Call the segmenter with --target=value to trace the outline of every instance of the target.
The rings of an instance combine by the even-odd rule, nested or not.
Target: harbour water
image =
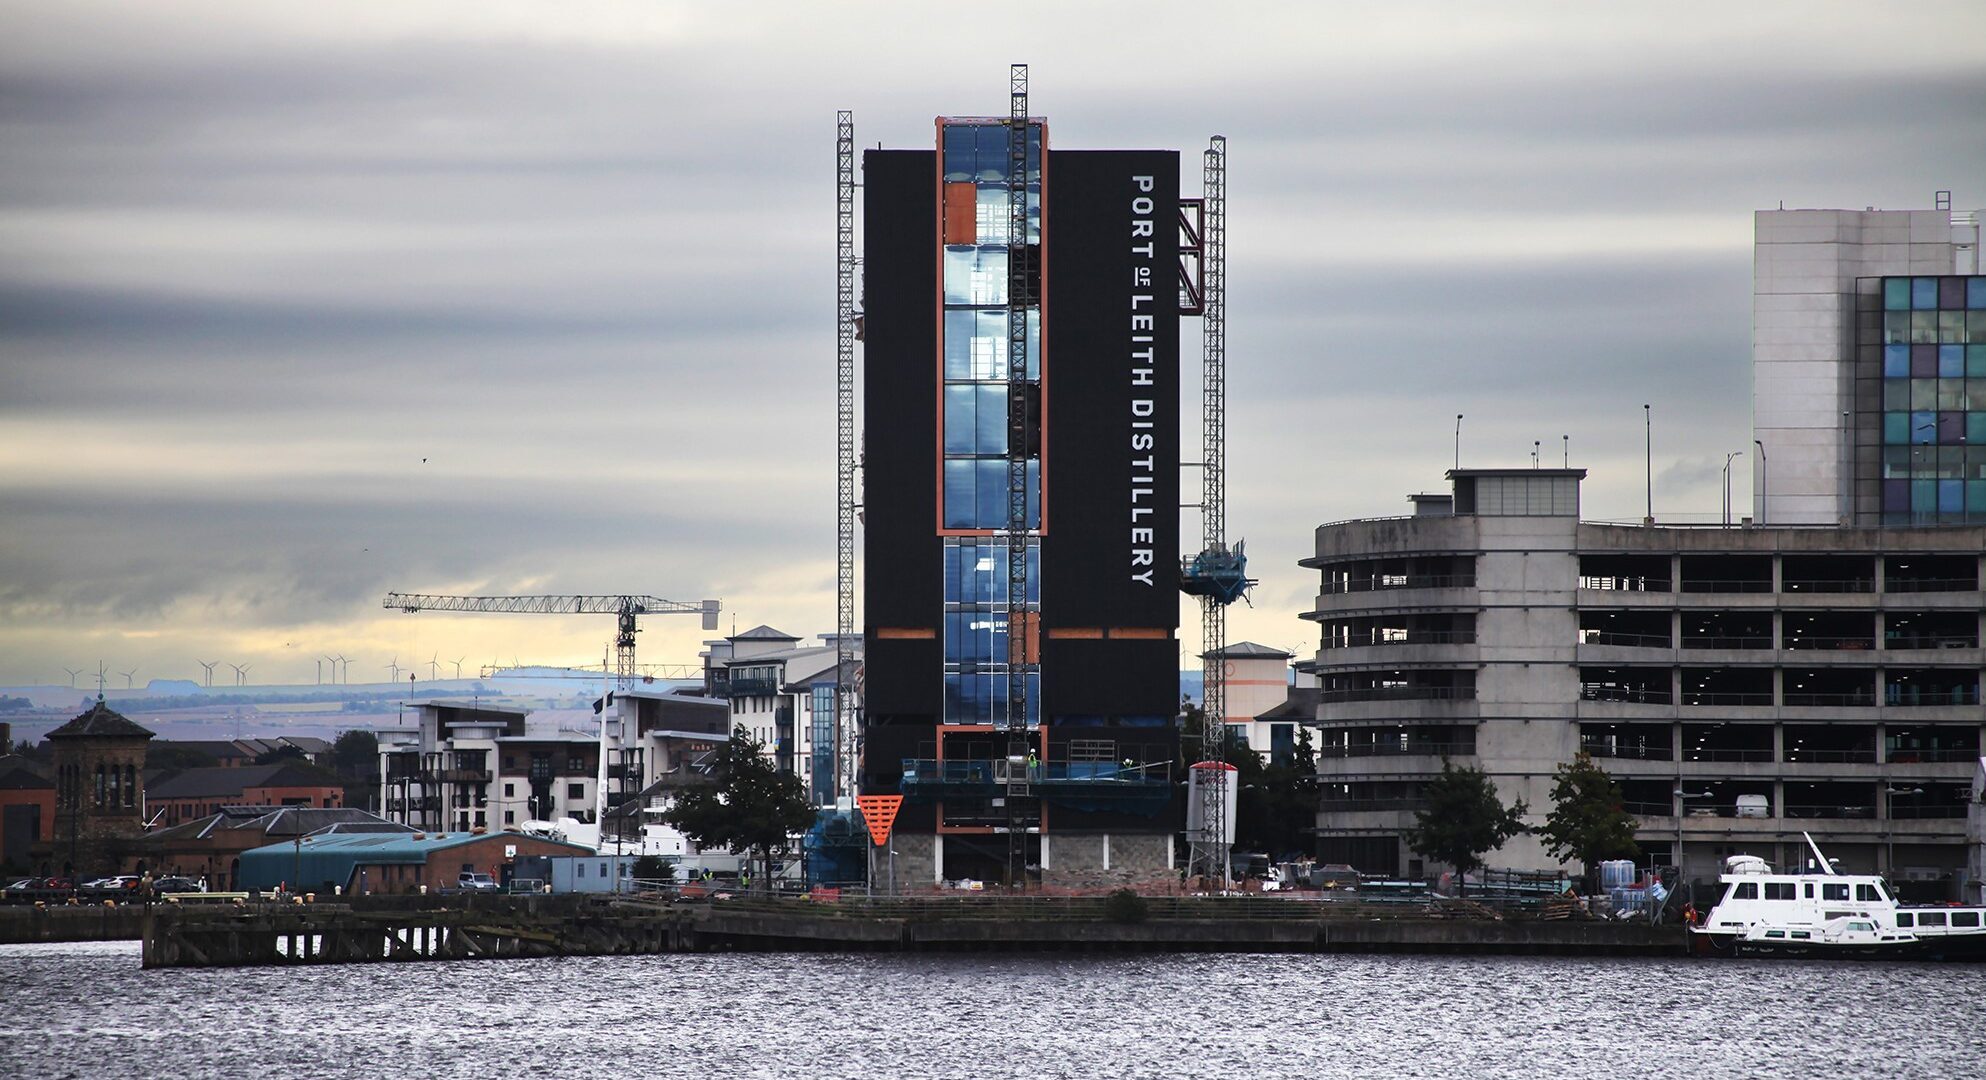
[[[753,1077],[1008,1076],[1492,1077],[1601,1076],[1973,1077],[1986,1073],[1986,965],[1309,955],[995,956],[723,954],[288,968],[140,970],[136,943],[0,946],[0,1077],[575,1077],[605,1075]]]

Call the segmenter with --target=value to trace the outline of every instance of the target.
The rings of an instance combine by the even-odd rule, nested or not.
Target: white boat
[[[1804,872],[1777,873],[1760,857],[1739,855],[1726,860],[1721,899],[1691,930],[1692,950],[1700,955],[1986,960],[1986,907],[1901,906],[1881,876],[1839,874],[1811,838],[1803,834],[1814,861]]]

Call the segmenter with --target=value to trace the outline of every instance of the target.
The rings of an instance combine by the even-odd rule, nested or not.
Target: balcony
[[[487,784],[492,778],[492,774],[486,769],[477,768],[473,769],[451,768],[441,770],[434,776],[442,783],[475,784]]]
[[[778,693],[778,681],[771,679],[731,679],[728,684],[727,696],[732,698],[741,697],[772,696]]]
[[[1342,759],[1376,757],[1407,757],[1414,756],[1437,757],[1470,756],[1476,753],[1477,743],[1472,739],[1457,741],[1409,741],[1404,743],[1393,741],[1355,745],[1326,745],[1315,750],[1319,759]]]

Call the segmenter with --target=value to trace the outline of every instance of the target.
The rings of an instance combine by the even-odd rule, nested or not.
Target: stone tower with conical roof
[[[115,872],[130,842],[142,835],[145,817],[144,775],[147,743],[155,734],[111,709],[99,698],[91,708],[49,734],[57,791],[53,861],[73,873]]]

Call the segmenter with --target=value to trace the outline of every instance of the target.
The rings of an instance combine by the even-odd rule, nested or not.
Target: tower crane
[[[635,650],[636,618],[645,615],[670,614],[701,614],[703,630],[716,630],[721,606],[718,600],[674,601],[643,595],[574,595],[466,596],[388,593],[382,606],[411,613],[426,611],[555,614],[613,614],[618,618],[615,642],[615,673],[619,687],[627,688],[636,678]]]
[[[1203,677],[1202,760],[1222,761],[1226,743],[1224,638],[1226,607],[1242,597],[1255,582],[1246,576],[1245,542],[1227,543],[1225,515],[1225,137],[1215,135],[1204,153],[1201,252],[1201,308],[1203,336],[1203,447],[1202,550],[1182,560],[1181,591],[1200,599],[1202,612]],[[1227,848],[1234,823],[1227,821],[1228,786],[1234,782],[1232,773],[1224,769],[1200,770],[1196,829],[1189,833],[1191,869],[1226,884],[1229,872]]]

